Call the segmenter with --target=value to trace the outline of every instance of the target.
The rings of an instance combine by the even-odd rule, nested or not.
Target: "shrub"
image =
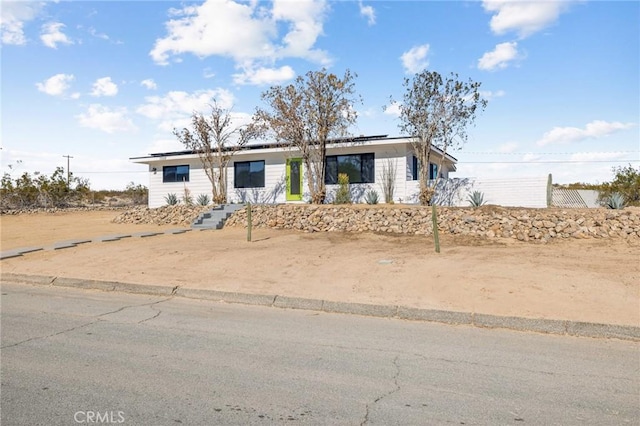
[[[148,188],[141,184],[136,185],[134,182],[130,182],[126,187],[124,193],[132,200],[133,204],[147,204],[148,200]]]
[[[365,200],[367,204],[378,204],[379,200],[379,196],[376,190],[368,190],[365,196]]]
[[[335,197],[334,204],[348,204],[352,203],[350,190],[349,185],[349,179],[348,175],[344,173],[340,173],[338,176],[338,184],[339,186],[336,193]]]
[[[624,197],[619,193],[615,192],[610,195],[607,201],[606,206],[611,209],[623,209],[625,204],[624,199]]]
[[[600,200],[606,205],[611,196],[615,193],[619,193],[623,198],[625,204],[633,206],[640,206],[640,167],[636,169],[630,164],[625,167],[615,167],[612,169],[614,173],[614,179],[610,182],[603,183],[601,186],[600,195]]]
[[[382,174],[382,182],[383,192],[385,203],[393,204],[394,200],[395,185],[396,179],[396,162],[389,158],[383,163]]]
[[[165,202],[169,205],[171,206],[179,204],[178,203],[178,198],[176,194],[174,193],[170,193],[165,196]]]
[[[482,192],[478,191],[474,191],[473,193],[469,195],[468,201],[472,207],[479,207],[485,204],[484,195]]]
[[[196,203],[201,206],[207,206],[210,204],[211,200],[208,194],[199,194],[196,200]]]
[[[190,189],[186,187],[186,185],[185,184],[183,192],[183,196],[182,200],[184,204],[188,206],[192,206],[194,204],[193,201],[193,197],[192,197]]]

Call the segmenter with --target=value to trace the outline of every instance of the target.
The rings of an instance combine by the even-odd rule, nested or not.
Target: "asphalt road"
[[[101,424],[150,425],[312,424],[333,425],[418,425],[447,424],[612,425],[640,423],[640,343],[545,335],[406,321],[227,304],[179,298],[166,298],[2,283],[1,306],[1,422],[3,426]]]

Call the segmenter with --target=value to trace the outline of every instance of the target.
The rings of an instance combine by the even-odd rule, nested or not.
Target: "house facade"
[[[419,165],[413,153],[411,138],[379,136],[358,137],[327,143],[326,170],[327,202],[331,201],[337,188],[337,175],[345,172],[349,177],[352,200],[356,203],[364,202],[366,193],[374,189],[379,195],[380,202],[384,202],[383,181],[391,174],[394,178],[394,202],[417,203],[419,190],[418,173]],[[227,202],[232,203],[305,203],[310,201],[306,179],[305,165],[298,150],[273,144],[250,145],[233,155],[227,169]],[[131,162],[147,165],[149,181],[149,207],[156,208],[166,204],[165,197],[169,194],[175,194],[181,199],[187,187],[194,200],[201,194],[211,195],[211,184],[196,152],[190,151],[151,154],[147,156],[131,158]],[[445,154],[440,174],[444,179],[456,170],[456,159]],[[430,176],[434,180],[438,164],[442,158],[442,153],[434,148],[431,155]]]

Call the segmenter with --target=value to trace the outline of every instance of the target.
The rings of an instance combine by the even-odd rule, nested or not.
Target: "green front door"
[[[288,159],[286,163],[286,201],[302,201],[302,188],[303,184],[302,179],[303,175],[302,170],[302,159],[298,158]]]

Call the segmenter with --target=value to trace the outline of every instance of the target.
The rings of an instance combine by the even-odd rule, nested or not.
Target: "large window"
[[[189,165],[179,165],[177,166],[163,166],[163,183],[182,182],[189,182]]]
[[[250,188],[265,187],[265,161],[260,161],[234,162],[234,188]]]
[[[412,180],[419,180],[419,169],[420,165],[418,160],[416,156],[412,156],[412,165],[411,170],[412,176]],[[437,165],[430,162],[429,167],[429,179],[432,180],[436,179],[437,173]]]
[[[349,175],[349,183],[374,183],[375,179],[374,153],[368,153],[364,154],[358,154],[331,156],[326,157],[325,184],[338,184],[338,174],[343,173]]]

